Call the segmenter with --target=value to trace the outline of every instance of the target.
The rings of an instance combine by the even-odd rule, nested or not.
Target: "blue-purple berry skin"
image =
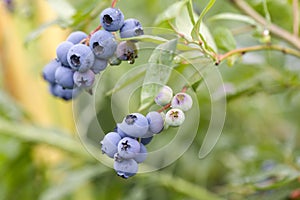
[[[120,30],[120,37],[123,38],[127,38],[139,36],[144,34],[143,28],[141,24],[138,20],[133,18],[130,18],[125,20],[123,25]]]
[[[96,74],[98,74],[105,69],[106,69],[107,65],[108,65],[108,61],[103,59],[96,58],[94,63],[92,67],[91,68],[92,71]]]
[[[74,44],[78,44],[82,41],[88,37],[88,36],[85,32],[81,31],[75,31],[73,32],[68,36],[66,40],[73,43]]]
[[[69,64],[72,69],[80,72],[84,72],[91,68],[93,66],[95,58],[93,53],[89,47],[83,44],[77,44],[75,45],[74,45],[69,49],[67,57],[68,61]]]
[[[147,118],[143,115],[139,113],[132,113],[128,115],[127,115],[119,125],[118,128],[119,128],[124,132],[131,137],[133,137],[137,138],[142,137],[147,133],[149,126]]]
[[[135,175],[138,171],[138,163],[133,159],[123,159],[119,160],[115,160],[114,163],[114,168],[117,173],[117,175],[121,177],[126,179]]]
[[[152,135],[151,137],[149,137],[141,138],[141,144],[146,145],[150,143],[152,141],[153,137]]]
[[[118,144],[121,139],[120,135],[118,133],[114,132],[110,132],[106,134],[103,139],[100,143],[101,144],[101,148],[102,152],[111,158],[114,158],[114,155],[117,153],[118,149]]]
[[[75,71],[74,76],[73,74],[73,79],[76,86],[80,88],[91,88],[93,86],[95,79],[95,75],[93,71],[92,70],[88,70],[84,72]]]
[[[145,161],[147,157],[148,152],[147,151],[146,147],[142,144],[140,144],[140,149],[139,153],[137,153],[135,157],[134,156],[134,160],[138,163],[141,163]]]
[[[107,8],[103,10],[100,15],[100,23],[103,28],[107,31],[114,32],[112,31],[117,31],[123,26],[124,22],[124,16],[120,9],[114,8]]]
[[[56,82],[55,77],[55,73],[57,69],[57,68],[61,66],[61,64],[57,59],[53,59],[53,60],[49,62],[49,63],[44,66],[42,73],[42,75],[44,79],[45,80],[51,84],[55,84]]]
[[[74,45],[73,43],[68,41],[63,41],[65,42],[61,42],[57,47],[56,50],[56,54],[59,61],[65,66],[69,66],[69,65],[67,57],[68,52],[70,48]]]
[[[128,135],[118,127],[119,125],[119,123],[118,123],[116,128],[116,132],[122,137],[120,138],[129,137],[131,136]]]
[[[107,59],[111,58],[114,54],[116,50],[117,46],[117,43],[115,39],[113,34],[107,31],[103,30],[99,30],[92,34],[89,44],[90,48],[93,52],[95,56],[96,57],[100,59]]]
[[[152,112],[149,112],[146,116],[147,119],[149,124],[149,132],[150,130],[153,134],[157,134],[159,133],[163,130],[164,126],[164,120],[162,116],[159,112],[155,111],[150,111]]]
[[[174,108],[178,108],[184,111],[188,111],[192,107],[193,101],[190,95],[189,94],[180,92],[181,93],[177,93],[173,98],[171,103],[171,107]]]
[[[118,154],[121,158],[126,159],[130,159],[135,157],[138,152],[140,152],[140,143],[135,139],[129,137],[125,137],[121,139],[118,144]]]
[[[61,86],[57,84],[51,84],[49,87],[50,92],[53,96],[58,97],[62,99],[67,101],[75,98],[80,94],[81,90],[79,88],[69,89],[64,88]]]
[[[61,66],[59,67],[58,67],[55,73],[55,77],[56,83],[64,88],[71,89],[74,87],[74,83],[73,79],[74,71],[72,69],[65,67]]]

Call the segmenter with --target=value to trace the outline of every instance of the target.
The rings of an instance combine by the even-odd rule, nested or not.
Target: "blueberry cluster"
[[[189,110],[192,106],[192,98],[188,94],[181,92],[173,96],[173,92],[171,88],[167,86],[163,86],[155,99],[156,103],[161,106],[167,106],[172,107],[165,115],[163,112],[153,111],[148,112],[146,116],[140,113],[131,113],[124,118],[121,123],[117,123],[115,130],[106,134],[100,143],[102,152],[109,157],[114,159],[114,168],[117,174],[118,175],[124,178],[128,178],[134,175],[138,172],[138,164],[144,162],[147,157],[147,150],[145,146],[150,143],[154,136],[162,132],[167,126],[178,126],[182,124],[185,118],[184,111]]]
[[[57,47],[56,52],[56,58],[49,62],[43,69],[42,76],[49,84],[50,91],[52,95],[66,100],[70,100],[75,97],[83,90],[92,93],[92,88],[95,80],[95,76],[105,69],[109,65],[118,65],[123,61],[127,61],[132,64],[133,64],[137,56],[136,40],[130,40],[118,42],[114,32],[119,31],[120,38],[130,38],[144,34],[143,29],[139,21],[132,18],[124,20],[124,15],[118,8],[105,8],[100,15],[100,25],[105,30],[98,30],[89,35],[81,31],[77,31],[73,32],[67,37],[66,41],[61,42]]]
[[[118,175],[124,178],[128,178],[136,174],[138,170],[138,163],[144,162],[147,157],[147,150],[145,145],[149,144],[152,139],[154,135],[159,134],[164,128],[164,118],[160,113],[155,111],[151,111],[145,116],[140,113],[132,113],[126,116],[121,123],[118,123],[116,127],[114,132],[110,132],[105,135],[103,139],[100,143],[102,152],[108,156],[114,159],[114,168]]]

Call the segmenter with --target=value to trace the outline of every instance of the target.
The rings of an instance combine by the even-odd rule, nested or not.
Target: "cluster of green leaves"
[[[138,18],[145,27],[155,26],[164,29],[160,32],[149,32],[156,29],[145,29],[146,35],[139,37],[140,53],[134,66],[126,63],[108,68],[99,78],[99,83],[95,89],[95,104],[97,115],[88,122],[76,121],[78,126],[89,127],[85,136],[84,146],[95,155],[100,154],[99,143],[103,134],[113,130],[116,122],[120,122],[128,112],[144,111],[151,107],[160,84],[168,84],[176,91],[180,91],[183,86],[189,85],[196,96],[201,113],[200,122],[188,122],[199,127],[191,126],[185,131],[193,131],[197,127],[197,135],[188,150],[174,163],[157,172],[139,174],[130,180],[123,180],[115,176],[113,170],[101,164],[88,153],[79,140],[60,130],[50,130],[26,122],[27,116],[3,91],[0,95],[0,121],[1,145],[0,152],[1,166],[0,171],[2,175],[0,195],[6,199],[113,199],[206,199],[286,199],[292,191],[300,186],[298,179],[300,170],[299,155],[299,126],[300,75],[297,63],[299,59],[279,52],[265,51],[233,56],[218,66],[227,90],[227,115],[222,134],[212,152],[203,159],[198,159],[198,153],[210,124],[214,94],[222,97],[223,93],[219,91],[210,91],[203,76],[215,67],[216,55],[233,50],[240,46],[260,44],[261,31],[265,29],[249,16],[242,14],[228,1],[172,1],[122,0],[117,4],[127,16]],[[62,26],[89,31],[98,24],[97,16],[101,10],[110,5],[109,1],[66,1],[48,0],[60,16],[55,22]],[[291,4],[287,1],[253,1],[249,1],[252,7],[268,19],[288,29],[292,26],[293,21],[290,14]],[[55,166],[37,166],[32,155],[32,150],[36,144],[46,144],[61,150],[66,157]],[[172,129],[155,138],[149,147],[149,151],[162,147],[175,137],[176,129]],[[87,96],[84,96],[75,103],[77,108],[85,105]],[[31,39],[41,34],[45,26],[30,34]],[[96,120],[101,125],[102,131],[89,124]],[[193,116],[197,111],[191,110],[187,115]],[[279,39],[272,39],[272,43],[283,42]],[[161,155],[162,162],[170,155]],[[130,91],[130,99],[125,99]],[[112,110],[117,110],[117,117]],[[183,141],[178,146],[184,145]]]

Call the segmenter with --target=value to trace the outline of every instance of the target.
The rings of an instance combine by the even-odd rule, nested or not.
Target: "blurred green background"
[[[78,121],[78,113],[73,114],[86,103],[84,98],[92,98],[85,94],[74,103],[54,98],[49,94],[47,85],[40,75],[45,64],[55,57],[55,49],[67,36],[72,30],[82,30],[88,33],[98,26],[98,16],[101,10],[111,5],[111,1],[21,0],[15,0],[11,9],[2,0],[0,5],[0,199],[7,200],[22,199],[26,200],[39,199],[44,200],[57,199],[84,199],[157,200],[164,199],[181,200],[204,199],[293,199],[300,186],[299,180],[300,164],[299,150],[300,116],[300,58],[274,51],[261,51],[248,53],[238,59],[232,67],[227,61],[218,66],[224,82],[230,90],[226,106],[226,119],[222,134],[212,152],[202,160],[197,157],[210,122],[211,114],[211,95],[203,82],[194,91],[190,90],[200,109],[200,120],[185,128],[185,132],[198,132],[188,150],[175,162],[155,172],[138,174],[126,181],[115,175],[114,170],[101,163],[91,155],[101,154],[98,144],[104,133],[113,130],[115,123],[120,121],[128,109],[132,112],[136,110],[140,90],[135,91],[129,106],[119,99],[112,103],[112,96],[107,94],[129,70],[146,63],[155,45],[151,44],[152,50],[142,50],[134,66],[124,63],[119,66],[110,67],[98,77],[99,83],[96,88],[95,99],[96,120],[101,126],[101,130],[85,122]],[[238,47],[251,46],[260,44],[261,29],[236,21],[210,20],[210,18],[222,12],[241,13],[230,1],[217,0],[215,4],[204,18],[205,23],[214,38],[220,53],[225,53],[217,28],[227,27],[233,35]],[[144,27],[153,27],[158,16],[178,1],[164,0],[120,0],[117,4],[127,18],[133,17],[139,19]],[[292,1],[268,0],[267,2],[272,22],[289,31],[293,31],[293,12]],[[190,64],[182,63],[175,67],[168,84],[178,92],[182,86],[177,76],[178,73],[188,80],[190,74],[194,72]],[[172,129],[155,138],[149,146],[150,151],[169,143],[178,129]],[[258,12],[265,16],[262,0],[249,0],[248,3]],[[195,12],[199,15],[209,0],[193,0]],[[88,129],[82,134],[89,139],[81,141],[75,125]],[[288,46],[284,40],[272,36],[272,43]],[[134,81],[120,90],[124,92],[135,90]],[[115,117],[112,106],[120,110],[120,115]],[[213,63],[208,64],[207,59],[203,59],[204,66],[213,67]],[[170,28],[169,23],[160,23],[159,27]],[[192,116],[198,111],[193,110],[186,114]],[[135,81],[142,81],[144,76],[139,76]],[[161,155],[162,160],[167,159],[169,155]],[[186,27],[177,27],[179,32]]]

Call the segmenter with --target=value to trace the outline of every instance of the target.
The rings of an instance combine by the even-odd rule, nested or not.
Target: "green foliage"
[[[202,199],[206,200],[229,199],[267,199],[278,200],[287,199],[292,192],[300,187],[299,137],[300,97],[299,49],[294,45],[286,46],[286,39],[271,32],[271,43],[284,46],[272,50],[268,42],[255,51],[247,47],[261,45],[260,40],[264,30],[272,23],[289,30],[293,28],[292,4],[284,1],[247,1],[257,13],[269,24],[265,26],[233,5],[234,1],[194,1],[190,0],[172,1],[122,0],[116,4],[127,16],[141,16],[141,21],[144,27],[156,26],[157,29],[145,28],[145,35],[134,38],[139,40],[139,55],[134,65],[124,62],[119,66],[110,66],[99,76],[94,96],[84,95],[73,104],[76,119],[76,108],[83,114],[78,117],[76,124],[78,132],[83,126],[87,129],[84,135],[74,136],[59,128],[48,128],[29,120],[21,105],[6,91],[5,84],[1,84],[0,101],[0,175],[0,196],[4,199],[40,199],[44,200],[57,199],[129,199],[133,200],[150,199]],[[103,134],[114,129],[116,124],[129,112],[144,111],[158,108],[153,105],[153,98],[162,84],[168,84],[177,92],[187,85],[201,111],[194,109],[186,113],[189,118],[184,128],[184,134],[176,144],[177,149],[184,149],[187,141],[193,141],[186,151],[176,161],[157,171],[138,174],[127,181],[117,177],[101,154],[99,142]],[[57,24],[64,28],[92,31],[99,23],[98,16],[102,9],[111,5],[110,1],[67,1],[49,0],[50,5],[58,15],[53,21],[43,24],[29,35],[27,42],[34,42],[47,28]],[[206,133],[212,125],[211,118],[218,108],[213,106],[221,99],[226,100],[226,120],[220,138],[210,137],[216,144],[205,158],[199,159],[199,151],[205,141]],[[46,145],[60,151],[63,159],[50,166],[38,165],[34,155],[35,147],[40,144]],[[176,133],[179,129],[174,128],[166,131],[154,138],[148,149],[155,152],[179,137]],[[161,153],[158,164],[164,166],[171,155]],[[213,72],[219,72],[224,85],[218,85],[217,75],[207,76]],[[141,169],[151,169],[146,163]],[[189,138],[192,132],[198,133],[193,138]],[[91,116],[91,106],[95,116]],[[242,52],[237,48],[246,48]],[[201,121],[196,121],[198,114]],[[208,86],[215,83],[214,87]]]

